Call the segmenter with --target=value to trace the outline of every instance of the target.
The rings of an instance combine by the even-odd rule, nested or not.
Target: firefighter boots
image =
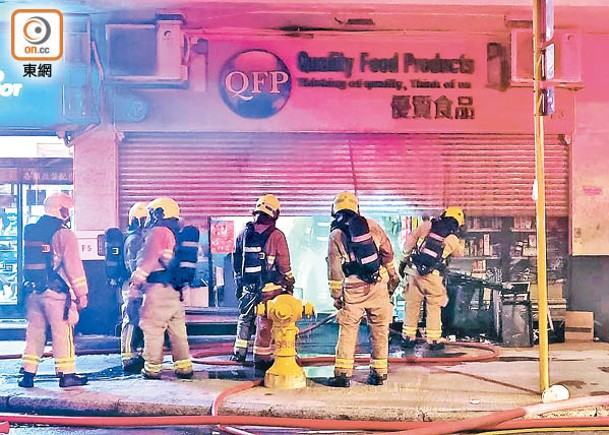
[[[335,387],[347,388],[350,387],[350,379],[346,374],[342,373],[328,379],[328,386]]]
[[[445,344],[441,342],[434,340],[433,342],[429,344],[428,349],[431,351],[440,351],[445,349]]]
[[[17,385],[23,388],[32,388],[34,385],[34,378],[35,374],[30,372],[22,371],[22,376],[19,380]]]
[[[235,353],[230,357],[230,361],[236,362],[240,364],[241,364],[245,363],[246,359],[246,355],[241,354],[237,353]]]
[[[146,379],[157,380],[161,379],[161,372],[149,372],[144,369],[142,369],[141,372],[142,376]]]
[[[83,375],[69,374],[60,374],[59,385],[61,387],[66,387],[81,386],[85,385],[89,381],[87,377]]]
[[[400,345],[403,351],[408,351],[414,349],[417,341],[409,338],[402,338],[401,341]]]
[[[378,386],[383,385],[383,381],[387,379],[387,375],[381,375],[376,372],[377,371],[371,370],[369,374],[367,379],[367,383],[370,385]]]
[[[123,366],[123,371],[127,373],[135,374],[140,373],[144,366],[144,361],[142,357],[138,355],[138,357],[128,360],[124,361]]]
[[[192,379],[194,375],[194,373],[191,369],[191,371],[182,372],[176,371],[176,377],[179,379]]]

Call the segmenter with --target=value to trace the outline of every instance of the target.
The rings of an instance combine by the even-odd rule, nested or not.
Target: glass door
[[[14,183],[0,184],[0,305],[16,305],[17,301],[18,281],[18,254],[20,226],[18,211],[18,185]]]
[[[23,273],[21,269],[23,262],[23,230],[25,225],[36,222],[44,213],[44,201],[48,195],[57,192],[64,192],[72,195],[73,185],[35,185],[16,183],[0,184],[0,319],[10,319],[21,318],[25,315],[17,306],[19,288],[23,278]]]

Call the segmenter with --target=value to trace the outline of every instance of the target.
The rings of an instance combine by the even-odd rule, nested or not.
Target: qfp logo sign
[[[236,54],[228,60],[221,71],[220,80],[220,90],[223,100],[234,113],[246,118],[266,118],[275,114],[286,104],[291,92],[291,75],[285,63],[278,56],[263,50],[252,50]]]
[[[59,10],[53,9],[19,9],[14,11],[11,17],[11,50],[13,58],[17,60],[30,61],[48,61],[59,60],[63,54],[63,15]]]

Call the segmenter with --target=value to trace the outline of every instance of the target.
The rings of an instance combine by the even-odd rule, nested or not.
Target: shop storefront
[[[509,33],[481,36],[444,34],[403,39],[394,37],[313,34],[311,38],[291,40],[275,36],[243,38],[213,35],[188,36],[206,49],[191,53],[191,59],[203,56],[206,67],[205,77],[191,75],[188,90],[149,89],[119,84],[113,87],[115,123],[122,133],[117,155],[120,216],[125,215],[131,203],[165,194],[180,202],[185,220],[201,226],[205,280],[211,283],[210,302],[221,305],[231,304],[229,248],[214,252],[213,221],[228,222],[232,238],[241,229],[258,195],[274,192],[283,203],[279,227],[285,230],[292,248],[293,266],[303,296],[323,309],[332,307],[326,290],[325,269],[330,202],[335,192],[351,190],[360,196],[362,212],[381,221],[391,236],[397,253],[410,224],[423,216],[435,216],[447,205],[463,206],[472,227],[470,256],[456,266],[465,272],[500,281],[534,280],[534,203],[532,196],[535,164],[528,88],[503,88],[487,54],[509,39]],[[550,120],[546,138],[547,213],[560,241],[553,277],[560,288],[556,297],[562,299],[566,271],[569,155],[564,136],[572,130],[572,114],[568,110],[559,118]],[[124,106],[141,109],[136,120]],[[569,102],[573,95],[560,89],[559,94]]]
[[[11,48],[11,41],[20,38],[20,27],[11,28],[11,10],[3,9],[0,13],[0,319],[22,317],[16,306],[20,283],[22,279],[23,231],[25,225],[34,222],[44,213],[43,204],[45,198],[55,192],[61,191],[72,194],[73,190],[73,150],[70,146],[73,136],[95,121],[94,104],[90,96],[94,81],[91,77],[88,18],[74,14],[64,19],[62,56],[55,58],[16,59]],[[26,10],[21,12],[21,20],[28,14]],[[55,32],[50,27],[45,32]],[[58,14],[54,9],[51,14]]]
[[[73,176],[72,159],[68,157],[33,157],[31,158],[4,158],[0,160],[0,266],[0,318],[14,318],[23,316],[16,307],[19,288],[23,275],[21,267],[23,256],[23,230],[25,225],[35,222],[44,213],[43,202],[46,197],[55,192],[62,191],[71,194],[73,189]],[[26,142],[21,138],[0,137],[1,146],[15,146],[15,142]],[[51,138],[45,148],[67,149],[63,144],[59,144],[56,138]],[[30,138],[36,145],[36,139]],[[42,138],[37,138],[39,144]]]
[[[447,204],[457,204],[465,208],[472,231],[470,243],[477,245],[486,235],[488,248],[474,251],[456,266],[467,272],[509,281],[522,279],[517,270],[531,268],[530,264],[517,265],[515,257],[526,257],[509,251],[523,242],[516,233],[513,240],[505,240],[512,229],[528,238],[534,229],[531,175],[534,171],[534,160],[527,148],[533,138],[525,135],[373,134],[289,133],[227,133],[217,134],[127,135],[119,147],[120,209],[126,211],[133,202],[161,195],[171,196],[181,204],[183,215],[188,222],[198,224],[207,234],[209,218],[230,221],[233,235],[242,228],[243,220],[234,218],[249,213],[256,195],[271,191],[282,201],[282,216],[278,224],[286,233],[292,249],[295,274],[305,297],[322,307],[331,308],[331,303],[325,291],[325,252],[330,220],[329,212],[331,199],[335,193],[344,190],[356,191],[359,195],[363,212],[382,221],[398,252],[410,218],[437,215]],[[567,151],[557,136],[547,140],[548,213],[562,236],[566,237],[567,191]],[[203,267],[206,282],[209,278],[208,270],[226,267],[222,256],[214,255],[214,268]],[[228,289],[223,295],[212,295],[212,302],[231,303]],[[526,228],[514,227],[513,218],[529,217]],[[492,224],[481,224],[473,218],[497,217]],[[560,247],[561,269],[566,255],[566,239]],[[216,254],[230,254],[231,244]],[[223,274],[222,283],[229,280],[229,274]],[[564,270],[555,279],[564,280]],[[154,183],[149,182],[151,174],[156,174]],[[510,276],[510,268],[515,268],[514,276]],[[500,218],[512,219],[504,224]]]

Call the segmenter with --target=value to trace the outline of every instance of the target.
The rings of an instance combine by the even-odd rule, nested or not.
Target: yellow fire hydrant
[[[274,341],[274,364],[265,372],[264,387],[286,389],[306,387],[306,377],[303,369],[296,362],[296,337],[298,330],[295,323],[304,316],[311,317],[314,312],[313,305],[307,302],[304,306],[299,299],[287,294],[282,294],[267,302],[259,304],[256,308],[256,315],[268,317],[272,322],[272,334]]]

